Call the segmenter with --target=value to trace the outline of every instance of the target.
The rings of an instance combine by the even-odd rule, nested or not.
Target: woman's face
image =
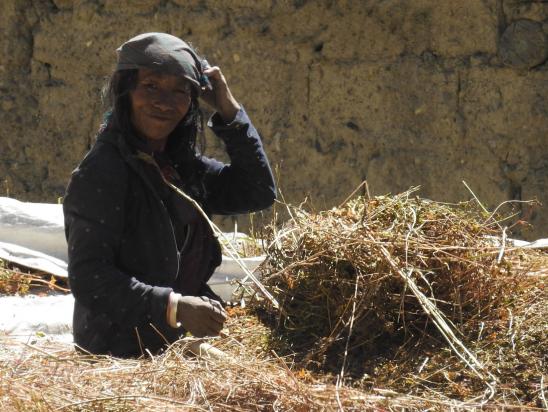
[[[164,74],[147,69],[139,69],[136,87],[130,92],[131,108],[131,120],[133,125],[140,134],[148,140],[154,150],[163,150],[169,135],[188,112],[191,102],[191,84],[186,80],[179,76]]]

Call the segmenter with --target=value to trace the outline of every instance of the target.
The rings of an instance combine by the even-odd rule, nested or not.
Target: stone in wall
[[[520,19],[507,26],[502,35],[499,44],[499,53],[504,63],[511,67],[517,68],[530,69],[545,62],[548,55],[548,49],[545,34],[541,23],[526,19]]]
[[[236,97],[243,103],[261,132],[286,201],[299,204],[307,195],[319,210],[340,203],[365,178],[373,194],[396,193],[421,184],[421,196],[444,201],[459,201],[472,197],[461,181],[466,181],[483,203],[492,208],[504,200],[537,198],[547,205],[548,156],[546,132],[548,123],[546,44],[548,3],[509,0],[400,0],[396,1],[308,0],[279,1],[161,0],[6,0],[0,3],[0,49],[4,54],[0,66],[0,179],[15,198],[54,203],[62,195],[70,173],[93,142],[104,111],[99,92],[114,65],[116,47],[137,33],[148,31],[167,31],[190,41],[214,64],[220,64]],[[535,228],[521,235],[531,238],[548,235],[548,210],[523,208],[524,217],[530,218]],[[208,153],[225,159],[221,143],[207,134]]]

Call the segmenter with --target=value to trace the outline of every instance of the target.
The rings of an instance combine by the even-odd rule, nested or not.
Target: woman
[[[175,185],[196,201],[209,214],[238,214],[266,208],[273,203],[275,196],[273,177],[257,131],[242,108],[232,95],[219,68],[207,66],[189,45],[176,37],[161,33],[146,33],[130,39],[118,49],[118,63],[109,85],[111,109],[93,147],[72,175],[64,201],[65,227],[69,250],[69,280],[75,299],[73,326],[75,343],[88,352],[118,356],[139,356],[147,350],[154,353],[179,338],[187,331],[196,336],[218,336],[226,317],[221,301],[205,283],[222,260],[219,244],[206,221],[194,206],[169,185]],[[226,165],[196,153],[196,140],[201,124],[198,96],[217,110],[207,124],[225,144],[232,163]]]

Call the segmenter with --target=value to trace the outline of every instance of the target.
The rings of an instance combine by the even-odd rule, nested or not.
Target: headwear
[[[120,46],[117,50],[118,59],[116,70],[120,70],[146,68],[160,71],[164,73],[182,76],[189,81],[199,94],[201,85],[202,87],[208,78],[202,73],[208,63],[204,60],[201,60],[194,50],[185,42],[178,38],[169,34],[163,33],[144,33],[132,38]]]

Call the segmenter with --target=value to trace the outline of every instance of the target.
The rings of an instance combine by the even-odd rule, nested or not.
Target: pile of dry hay
[[[273,328],[272,344],[283,354],[293,354],[297,365],[319,372],[333,373],[363,387],[382,386],[422,396],[435,394],[462,399],[481,399],[485,402],[547,407],[543,386],[548,344],[546,330],[548,315],[545,282],[548,271],[547,254],[514,248],[507,244],[499,215],[487,213],[472,202],[450,205],[424,200],[413,195],[414,189],[399,195],[372,198],[359,197],[329,211],[312,214],[300,208],[289,208],[291,219],[283,229],[273,231],[269,239],[268,264],[264,269],[263,281],[280,303],[281,312],[267,308],[267,318]]]
[[[44,338],[36,338],[25,344],[0,337],[0,409],[8,411],[170,411],[182,410],[249,411],[293,410],[298,411],[325,410],[345,410],[349,411],[376,410],[440,410],[478,406],[478,402],[465,405],[448,399],[424,399],[387,390],[378,389],[365,391],[349,387],[339,387],[319,380],[302,370],[291,370],[284,360],[266,352],[262,345],[269,331],[253,316],[233,313],[228,323],[229,338],[209,340],[228,355],[227,359],[210,359],[191,357],[186,350],[187,342],[183,341],[173,344],[163,355],[138,359],[121,359],[104,356],[88,356],[77,353],[68,345],[48,341]]]

